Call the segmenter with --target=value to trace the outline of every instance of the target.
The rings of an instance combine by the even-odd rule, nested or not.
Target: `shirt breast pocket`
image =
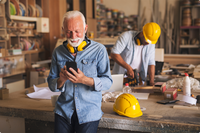
[[[88,77],[92,77],[97,76],[97,68],[96,59],[84,59],[83,61],[82,59],[83,71],[84,75]]]

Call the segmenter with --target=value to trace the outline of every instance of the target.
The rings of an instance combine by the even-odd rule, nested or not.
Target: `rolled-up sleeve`
[[[103,46],[104,47],[100,50],[99,55],[97,58],[98,59],[97,66],[97,77],[93,77],[94,81],[94,90],[97,91],[108,90],[111,86],[113,82],[112,79],[110,69],[110,65],[108,55],[105,47]]]
[[[149,56],[150,54],[149,61],[148,65],[155,65],[155,44],[148,44],[152,46],[148,47],[151,49],[149,51],[150,53]]]
[[[59,72],[58,67],[56,61],[56,55],[54,50],[51,62],[51,66],[49,75],[47,79],[48,85],[50,89],[50,90],[54,92],[63,91],[64,87],[63,85],[63,87],[58,89],[57,86],[57,81],[59,77]]]
[[[123,50],[124,50],[127,45],[128,42],[130,38],[130,35],[127,35],[130,33],[127,32],[125,32],[121,34],[118,38],[115,44],[112,48],[111,53],[117,54],[121,54]]]

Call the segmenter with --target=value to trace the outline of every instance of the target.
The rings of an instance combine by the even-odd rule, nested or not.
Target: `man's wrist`
[[[58,89],[62,88],[65,82],[61,80],[63,79],[59,78],[58,77],[57,86]]]

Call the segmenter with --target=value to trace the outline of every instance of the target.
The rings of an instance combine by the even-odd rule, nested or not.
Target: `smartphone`
[[[70,66],[72,68],[77,72],[77,66],[76,62],[68,62],[67,60],[66,65],[67,71],[71,73],[73,76],[74,74],[69,70]]]

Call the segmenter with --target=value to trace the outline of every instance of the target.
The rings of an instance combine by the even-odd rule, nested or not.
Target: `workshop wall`
[[[151,20],[151,13],[152,15],[151,7],[150,5],[152,4],[154,0],[123,0],[104,0],[103,3],[106,7],[113,9],[117,9],[121,11],[124,11],[125,15],[129,16],[130,15],[135,14],[135,15],[139,14],[139,11],[140,11],[140,15],[142,15],[144,7],[146,8],[145,12],[145,16],[147,20],[147,22],[150,22]],[[170,4],[175,7],[175,11],[174,13],[179,15],[179,2],[182,0],[158,0],[159,6],[159,11],[161,11],[161,19],[164,20],[165,13],[166,7],[166,3],[167,1],[170,6]],[[141,7],[140,10],[139,10],[139,3]],[[179,19],[179,17],[176,18]]]
[[[161,35],[156,45],[156,48],[164,48],[165,52],[165,54],[172,54],[179,53],[179,45],[180,19],[180,2],[183,0],[122,0],[124,1],[118,0],[104,0],[103,3],[107,8],[116,9],[120,10],[118,11],[123,11],[126,16],[133,15],[139,15],[138,24],[138,30],[142,30],[142,28],[146,23],[151,22],[155,22],[159,24],[161,28]]]

